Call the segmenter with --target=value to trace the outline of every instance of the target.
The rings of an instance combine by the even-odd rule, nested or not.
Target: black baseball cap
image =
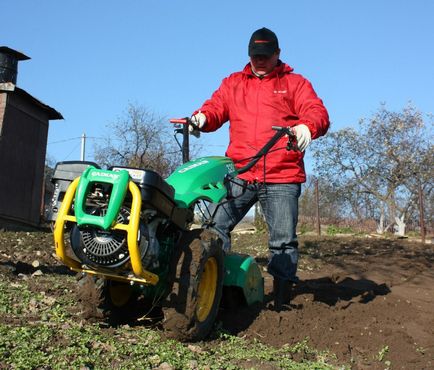
[[[276,52],[279,48],[278,41],[277,37],[274,32],[264,27],[255,31],[252,35],[249,43],[248,52],[249,56],[261,55],[265,55],[270,56]]]

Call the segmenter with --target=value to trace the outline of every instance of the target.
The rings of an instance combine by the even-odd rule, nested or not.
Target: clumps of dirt
[[[252,254],[262,266],[265,284],[266,302],[248,307],[221,308],[217,318],[216,327],[231,334],[277,347],[306,342],[310,348],[335,354],[337,363],[349,365],[357,369],[383,369],[387,368],[424,369],[434,368],[434,250],[433,245],[404,240],[345,237],[300,237],[299,283],[293,289],[290,303],[280,312],[274,312],[272,302],[272,279],[266,272],[267,238],[264,233],[238,235],[233,238],[235,251]],[[76,290],[77,284],[71,272],[54,257],[53,239],[50,233],[0,232],[0,277],[12,284],[26,285],[32,292],[45,291],[53,298],[60,299]],[[0,315],[0,322],[8,324],[29,318],[9,315]],[[91,294],[86,299],[94,309],[100,298]],[[212,333],[205,346],[217,346],[219,340]],[[141,315],[130,322],[129,326],[146,324]],[[78,303],[71,299],[71,312],[77,312]],[[77,320],[82,320],[82,316],[77,315]]]
[[[274,312],[270,303],[265,303],[259,310],[256,306],[250,310],[222,311],[220,317],[224,328],[233,334],[260,341],[269,345],[280,347],[286,344],[295,344],[307,339],[310,346],[336,354],[339,361],[353,365],[357,368],[432,368],[434,364],[434,316],[431,311],[434,306],[434,251],[432,245],[416,243],[403,240],[383,240],[360,238],[324,238],[301,238],[300,248],[301,260],[300,283],[294,287],[290,304],[281,313]],[[269,302],[272,297],[272,278],[264,271],[266,297]],[[251,248],[251,239],[239,236],[235,249]]]
[[[91,322],[104,320],[104,313],[100,306],[102,302],[101,291],[100,287],[97,286],[95,279],[93,276],[77,274],[76,278],[77,282],[75,293],[79,307],[81,308],[80,314],[82,318]]]
[[[49,232],[30,232],[8,231],[0,231],[0,272],[9,273],[16,275],[31,275],[35,273],[40,274],[58,273],[61,274],[68,273],[68,268],[58,263],[54,252],[53,243],[53,235]]]

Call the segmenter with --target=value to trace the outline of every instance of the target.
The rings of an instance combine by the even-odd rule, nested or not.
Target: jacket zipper
[[[259,80],[259,85],[257,89],[256,104],[255,128],[254,147],[257,148],[258,146],[257,129],[258,125],[259,109],[260,104],[259,104],[261,89],[262,89],[263,79],[257,77]],[[252,168],[252,174],[255,182],[259,180],[258,176],[258,172],[259,162]]]

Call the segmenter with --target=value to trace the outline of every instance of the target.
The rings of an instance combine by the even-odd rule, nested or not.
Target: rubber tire
[[[171,291],[163,307],[164,318],[162,324],[167,336],[183,341],[199,341],[209,335],[213,327],[218,311],[222,294],[224,275],[224,254],[221,241],[216,234],[209,230],[197,229],[186,232],[175,248],[176,252],[171,264]],[[199,290],[206,293],[207,298],[199,297]],[[210,283],[215,286],[200,286],[202,280],[206,283]],[[209,305],[203,305],[203,302],[208,300]]]

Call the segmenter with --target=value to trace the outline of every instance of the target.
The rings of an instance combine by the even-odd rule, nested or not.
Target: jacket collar
[[[279,60],[278,64],[272,72],[265,76],[265,78],[269,77],[280,76],[284,74],[288,74],[292,72],[293,68]],[[250,77],[257,77],[253,72],[251,67],[251,63],[248,63],[244,68],[242,72],[244,74]]]

